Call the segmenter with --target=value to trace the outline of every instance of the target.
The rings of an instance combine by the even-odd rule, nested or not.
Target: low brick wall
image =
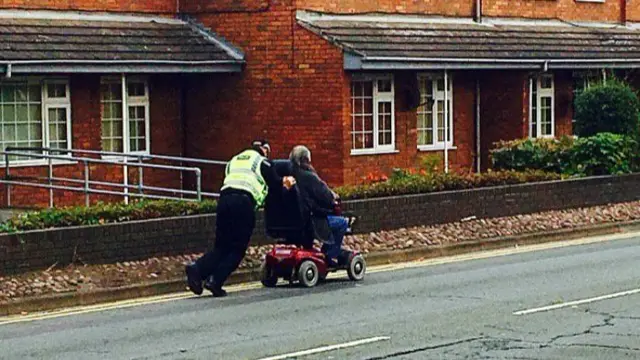
[[[486,218],[640,200],[640,174],[615,177],[602,177],[436,193],[345,202],[345,209],[356,213],[360,218],[355,230],[363,233],[381,230],[389,230],[405,227],[452,222],[471,216]],[[104,225],[36,231],[19,234],[0,236],[0,275],[43,269],[55,264],[62,266],[75,260],[90,264],[137,260],[152,257],[201,252],[213,243],[215,231],[215,215],[195,216]],[[263,219],[259,216],[253,240],[253,244],[263,244],[271,241],[265,237]]]

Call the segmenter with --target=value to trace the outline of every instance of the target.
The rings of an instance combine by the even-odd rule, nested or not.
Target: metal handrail
[[[142,159],[146,160],[151,159],[168,160],[180,162],[197,163],[215,165],[227,165],[226,161],[211,160],[207,159],[171,156],[150,154],[134,153],[126,153],[105,151],[77,149],[59,149],[40,147],[7,147],[4,151],[46,151],[49,153],[53,152],[68,153],[86,154],[110,156],[137,159]]]
[[[57,149],[38,147],[7,147],[5,151],[0,151],[0,155],[5,155],[5,177],[0,182],[6,185],[7,198],[7,205],[11,207],[11,185],[24,186],[49,189],[49,206],[53,208],[53,190],[62,190],[84,192],[86,206],[90,204],[89,194],[100,194],[122,196],[128,203],[128,196],[157,199],[169,199],[193,201],[201,201],[203,196],[219,197],[219,193],[207,192],[202,192],[202,170],[198,167],[194,167],[147,163],[142,161],[153,159],[226,166],[227,162],[213,160],[160,155],[133,153],[123,153],[93,150]],[[143,168],[181,171],[181,179],[183,171],[192,172],[196,175],[196,191],[143,185]],[[12,177],[10,171],[10,160],[13,156],[48,160],[48,177]],[[123,166],[124,171],[123,178],[124,184],[119,183],[90,180],[89,175],[89,164],[99,164]],[[53,160],[59,160],[84,163],[84,180],[53,176]],[[138,167],[138,185],[128,185],[128,166]],[[73,156],[77,154],[88,154],[119,157],[123,159],[102,159]],[[179,198],[170,196],[146,194],[145,190],[175,194],[180,194]],[[113,187],[125,190],[123,191],[103,190],[92,188],[93,185]],[[82,188],[54,184],[54,182],[61,182],[83,184]],[[19,178],[42,181],[46,180],[48,184],[42,184],[23,181],[15,181]],[[185,199],[183,195],[195,195],[198,199]],[[71,155],[52,155],[51,152],[69,154]],[[129,193],[129,189],[137,189],[138,193]],[[133,163],[126,161],[132,158],[139,160]],[[30,153],[25,151],[36,151],[41,153]]]

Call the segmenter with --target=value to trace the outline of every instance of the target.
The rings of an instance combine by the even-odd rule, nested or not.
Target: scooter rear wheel
[[[317,266],[313,261],[309,260],[304,260],[301,264],[298,270],[298,279],[301,284],[306,287],[313,287],[318,283],[319,279],[319,272]]]
[[[275,287],[277,283],[278,279],[278,278],[272,266],[270,266],[265,263],[262,264],[261,273],[261,283],[266,287]]]
[[[359,281],[363,279],[365,275],[366,269],[366,263],[364,257],[360,254],[351,257],[349,262],[347,270],[348,277],[353,281]]]

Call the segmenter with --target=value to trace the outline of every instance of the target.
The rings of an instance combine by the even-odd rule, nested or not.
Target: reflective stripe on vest
[[[221,191],[230,188],[247,191],[252,196],[255,201],[257,206],[262,206],[267,195],[267,186],[260,170],[260,166],[264,158],[254,150],[247,150],[237,155],[227,164],[226,175]]]

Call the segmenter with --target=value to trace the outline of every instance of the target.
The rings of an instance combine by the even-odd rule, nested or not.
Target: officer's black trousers
[[[203,281],[212,274],[215,284],[221,287],[230,275],[240,264],[246,253],[255,225],[255,213],[254,202],[249,196],[236,192],[221,195],[217,205],[216,228],[216,236],[214,248],[195,262]]]

